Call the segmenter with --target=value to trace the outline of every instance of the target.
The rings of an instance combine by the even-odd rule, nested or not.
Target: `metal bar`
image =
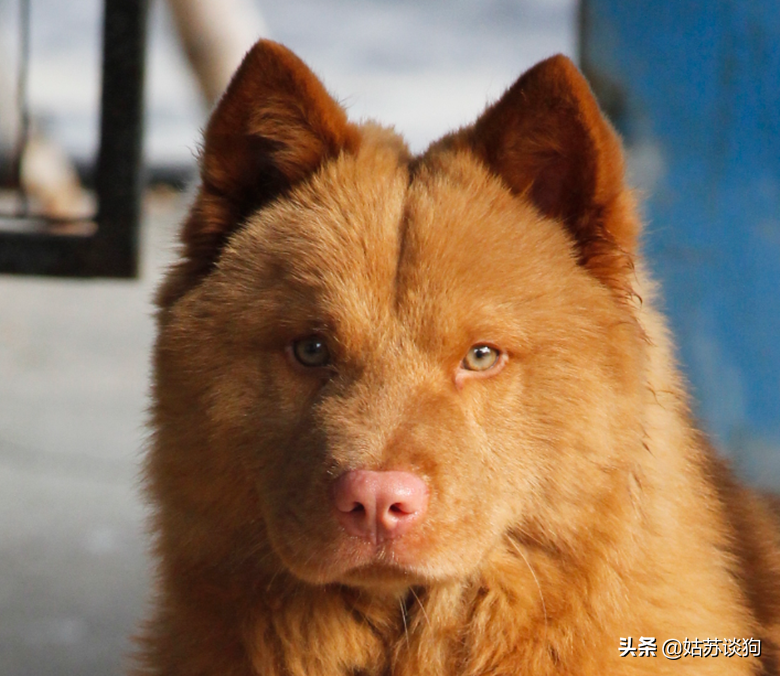
[[[101,111],[100,145],[95,183],[98,201],[98,229],[88,258],[89,268],[93,274],[115,277],[132,277],[137,274],[138,258],[140,209],[143,180],[142,170],[143,106],[146,31],[148,8],[148,0],[105,0]]]
[[[129,278],[137,276],[140,208],[143,183],[142,162],[144,69],[148,0],[105,0],[104,20],[100,141],[95,180],[98,203],[97,232],[92,236],[40,233],[41,217],[17,218],[15,227],[29,224],[29,231],[0,232],[0,272],[53,276]]]
[[[13,274],[30,274],[69,277],[82,277],[91,276],[87,263],[94,237],[63,236],[9,232],[0,232],[0,271]]]

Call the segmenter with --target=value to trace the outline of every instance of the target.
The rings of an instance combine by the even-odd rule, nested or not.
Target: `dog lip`
[[[301,568],[295,565],[287,565],[293,574],[307,581],[317,584],[342,584],[364,586],[380,585],[400,580],[413,581],[424,580],[418,570],[419,566],[399,559],[395,553],[386,551],[380,546],[364,547],[362,552],[342,550],[320,560],[313,566],[308,565]]]
[[[399,546],[399,539],[370,542],[362,538],[351,536],[341,546],[332,567],[338,576],[347,575],[359,570],[381,570],[385,569],[400,572],[406,575],[413,574],[416,567],[414,557],[410,556],[403,546]]]

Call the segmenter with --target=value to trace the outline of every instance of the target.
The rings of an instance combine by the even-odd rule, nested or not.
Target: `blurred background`
[[[662,280],[673,327],[681,339],[680,355],[697,397],[697,414],[744,478],[763,487],[780,487],[780,128],[780,9],[772,0],[687,3],[602,0],[184,0],[153,0],[149,6],[146,52],[144,171],[137,280],[82,279],[0,274],[0,675],[119,675],[127,665],[131,632],[143,613],[150,583],[138,472],[146,435],[144,427],[153,326],[151,296],[174,250],[174,239],[194,174],[200,131],[209,107],[246,49],[261,35],[283,42],[309,63],[356,120],[368,117],[396,126],[416,152],[450,129],[470,122],[527,68],[553,53],[566,53],[584,67],[603,105],[628,143],[630,181],[642,191],[648,256]],[[28,210],[59,220],[34,225],[45,233],[82,227],[95,211],[93,182],[100,139],[101,55],[104,6],[102,0],[30,0],[26,98],[29,108],[29,145],[16,173],[13,160],[24,118],[18,114],[19,69],[24,63],[24,0],[0,0],[0,179],[0,232],[28,227],[14,216],[24,211],[18,193],[8,189],[16,179],[25,189]],[[20,258],[18,242],[0,237],[0,261]]]

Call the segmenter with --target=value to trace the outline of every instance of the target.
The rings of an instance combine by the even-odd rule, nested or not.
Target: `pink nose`
[[[428,502],[428,489],[424,481],[413,473],[398,471],[377,471],[353,470],[341,475],[333,484],[333,497],[337,518],[348,533],[376,543],[399,537],[410,530],[424,516]]]

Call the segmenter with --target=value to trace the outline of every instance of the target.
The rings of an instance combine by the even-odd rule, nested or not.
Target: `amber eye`
[[[462,368],[472,371],[485,371],[493,367],[498,361],[500,354],[498,350],[488,345],[479,344],[471,347],[464,358],[462,364]]]
[[[292,342],[292,351],[295,358],[299,363],[307,367],[320,367],[327,366],[330,362],[330,354],[326,343],[320,336],[311,336]]]

